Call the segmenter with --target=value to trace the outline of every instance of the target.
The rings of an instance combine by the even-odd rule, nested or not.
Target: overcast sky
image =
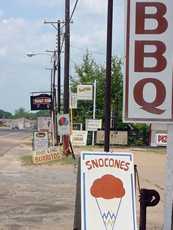
[[[50,74],[48,70],[45,70],[45,67],[51,67],[50,58],[48,55],[40,55],[30,58],[26,57],[26,53],[33,52],[42,52],[46,50],[53,50],[55,46],[55,39],[56,31],[49,25],[44,25],[44,19],[55,21],[59,19],[64,19],[64,6],[65,0],[8,0],[4,1],[1,1],[0,10],[0,81],[0,109],[13,112],[20,107],[25,107],[29,112],[30,106],[29,102],[30,92],[37,91],[48,91],[50,87]],[[73,23],[71,27],[71,75],[74,75],[74,63],[79,64],[87,49],[89,49],[98,63],[105,63],[106,39],[107,0],[80,0],[73,18]],[[124,15],[123,0],[116,0],[114,3],[114,26],[113,49],[113,54],[123,57],[124,49]],[[75,0],[71,0],[71,9],[73,7]]]

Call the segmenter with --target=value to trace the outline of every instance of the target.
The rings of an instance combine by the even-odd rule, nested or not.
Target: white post
[[[94,85],[94,90],[93,95],[94,93],[93,100],[93,119],[95,119],[96,109],[96,81],[95,79],[94,83],[93,87]],[[94,147],[94,141],[95,133],[93,130],[92,135],[92,144]]]
[[[52,142],[53,148],[55,145],[55,141],[54,134],[55,136],[54,131],[54,117],[53,110],[51,114],[52,118],[51,116],[52,124]]]
[[[172,228],[172,215],[173,197],[173,125],[171,124],[169,125],[168,126],[168,137],[167,154],[166,172],[166,176],[165,197],[165,203],[164,220],[164,230],[171,230]]]

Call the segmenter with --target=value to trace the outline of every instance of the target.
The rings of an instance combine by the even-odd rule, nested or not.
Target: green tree
[[[104,119],[104,99],[105,77],[106,73],[104,65],[97,65],[91,54],[87,51],[83,58],[83,61],[81,65],[76,65],[75,69],[78,77],[76,80],[72,80],[72,90],[76,92],[76,86],[79,84],[93,84],[95,79],[97,83],[96,108],[96,118],[100,119]],[[126,128],[126,124],[123,124],[122,122],[123,88],[123,78],[121,69],[122,65],[121,61],[118,57],[114,57],[112,61],[112,93],[111,91],[112,99],[111,105],[112,107],[112,112],[114,120],[114,129],[122,129]],[[76,121],[84,123],[86,118],[92,118],[93,104],[91,101],[78,101],[78,109],[76,113]]]
[[[4,118],[8,118],[6,119],[11,118],[12,118],[12,114],[9,112],[3,111],[5,110],[0,110],[0,117],[1,119]]]

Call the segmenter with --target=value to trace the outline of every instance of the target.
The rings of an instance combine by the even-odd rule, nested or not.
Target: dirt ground
[[[76,181],[77,169],[72,165],[61,165],[57,164],[37,166],[25,166],[20,162],[20,157],[26,155],[31,154],[31,145],[26,140],[21,142],[16,142],[17,145],[1,157],[0,158],[0,230],[68,230],[73,229],[73,223]],[[110,150],[113,151],[131,151],[134,153],[135,163],[137,164],[140,178],[140,184],[142,188],[155,189],[161,194],[161,200],[159,205],[154,208],[148,208],[147,225],[147,230],[162,230],[163,220],[164,186],[164,180],[165,162],[166,158],[165,149],[116,148]],[[89,147],[83,149],[91,151],[104,150],[101,148],[93,148]],[[80,153],[81,149],[74,149],[76,154]],[[138,203],[138,217],[139,215],[139,201]]]

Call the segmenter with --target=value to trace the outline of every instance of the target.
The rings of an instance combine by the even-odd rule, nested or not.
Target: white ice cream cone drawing
[[[108,174],[102,177],[95,180],[92,185],[90,189],[90,191],[91,195],[95,198],[96,204],[98,208],[105,230],[114,230],[116,227],[116,223],[118,220],[118,215],[120,211],[121,205],[123,198],[125,195],[125,191],[122,180],[112,175]]]

